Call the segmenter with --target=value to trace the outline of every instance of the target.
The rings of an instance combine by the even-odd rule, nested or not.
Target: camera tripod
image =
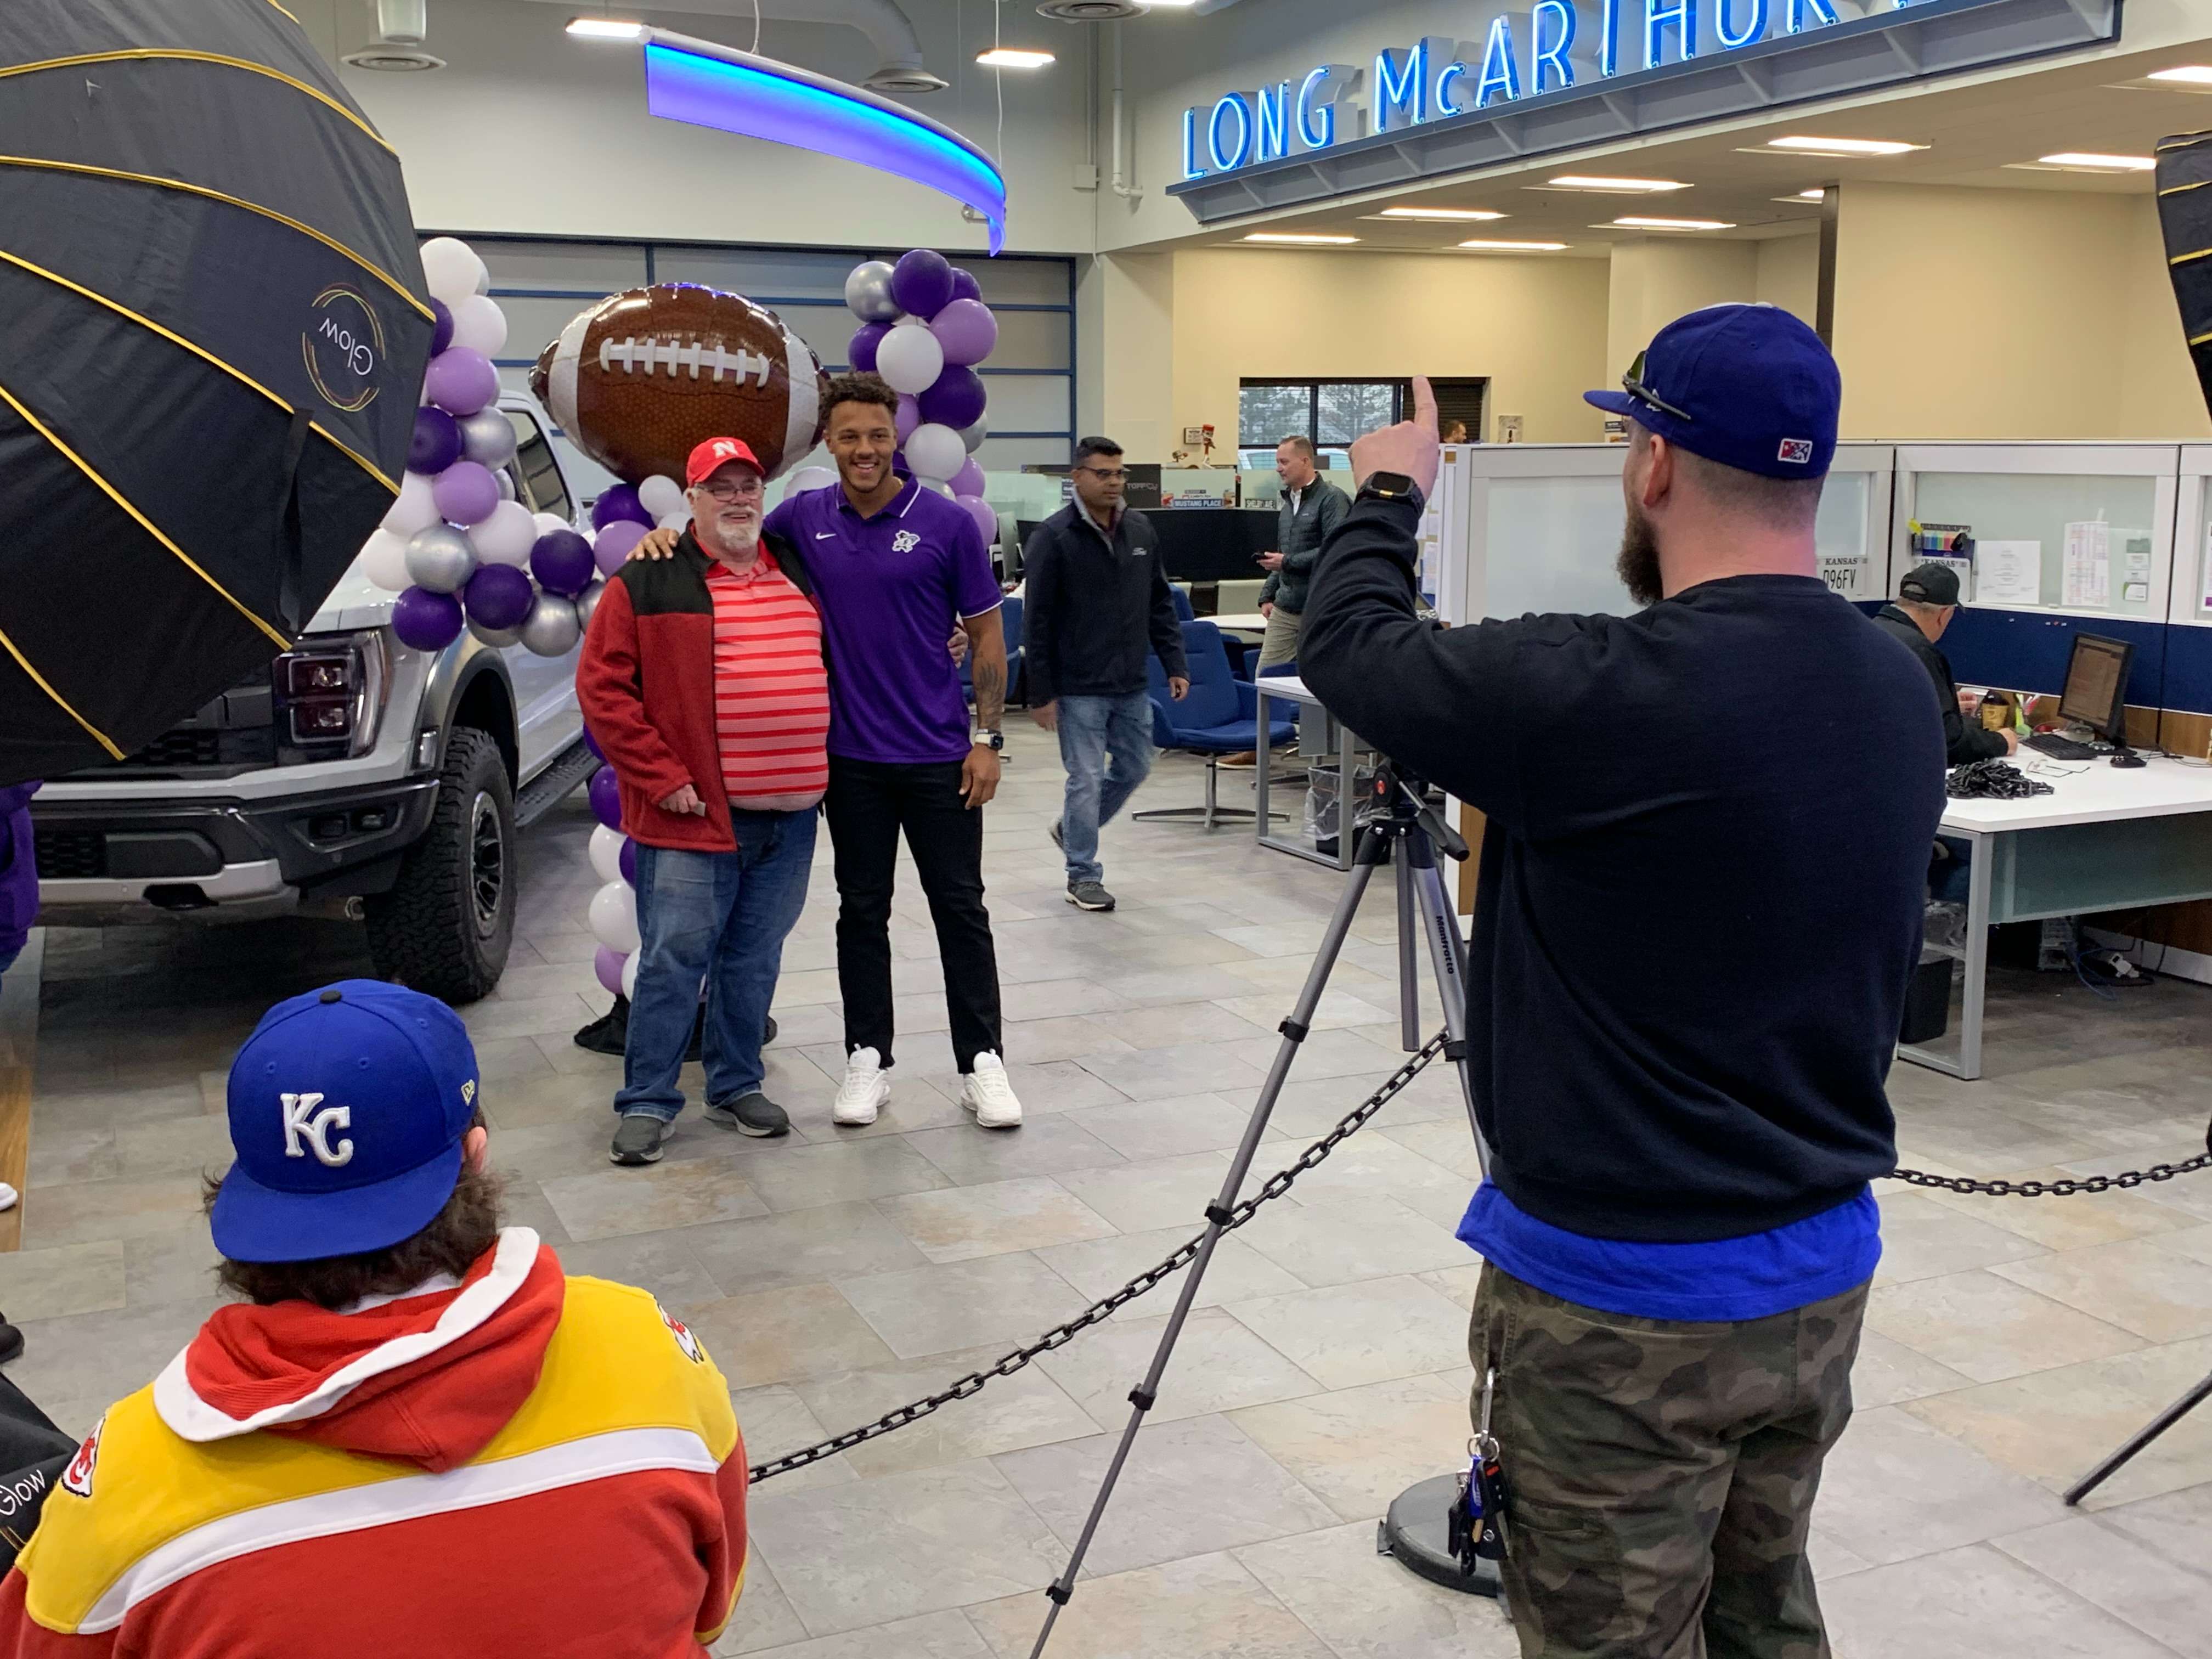
[[[1144,1378],[1128,1396],[1133,1408],[1062,1574],[1045,1592],[1051,1604],[1030,1657],[1040,1659],[1060,1611],[1072,1598],[1079,1572],[1160,1384],[1216,1247],[1227,1225],[1270,1118],[1376,869],[1388,864],[1394,872],[1396,904],[1399,994],[1402,1045],[1410,1053],[1421,1048],[1419,954],[1425,939],[1446,1025],[1445,1056],[1456,1066],[1481,1167],[1487,1173],[1489,1152],[1475,1119],[1466,1044],[1466,952],[1437,859],[1438,851],[1457,860],[1468,857],[1467,843],[1426,804],[1425,785],[1401,775],[1387,760],[1378,766],[1351,869],[1292,1011],[1279,1028],[1283,1037],[1218,1194],[1206,1212],[1207,1225]],[[1394,1547],[1414,1571],[1457,1589],[1497,1595],[1495,1569],[1486,1561],[1476,1579],[1462,1575],[1443,1546],[1449,1490],[1428,1505],[1425,1496],[1438,1481],[1419,1484],[1392,1506],[1392,1516],[1417,1503],[1433,1512],[1433,1524],[1405,1528],[1413,1553]],[[1422,1565],[1427,1532],[1433,1532],[1438,1571]],[[1455,1477],[1438,1477],[1447,1489]]]

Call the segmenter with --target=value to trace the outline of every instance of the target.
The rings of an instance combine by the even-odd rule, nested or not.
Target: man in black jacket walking
[[[1470,1342],[1506,1480],[1504,1577],[1524,1656],[1646,1659],[1698,1651],[1743,1659],[1816,1659],[1828,1651],[1804,1548],[1822,1461],[1850,1418],[1849,1376],[1881,1239],[1870,1181],[1894,1167],[1894,1125],[1883,1091],[1919,938],[1927,854],[1943,804],[1941,726],[1923,671],[1817,577],[1814,518],[1835,441],[1840,376],[1813,331],[1776,307],[1726,304],[1678,319],[1595,404],[1629,418],[1621,572],[1635,615],[1542,616],[1442,629],[1415,616],[1416,528],[1437,466],[1434,398],[1416,381],[1419,418],[1354,444],[1361,498],[1324,551],[1306,616],[1301,676],[1352,730],[1486,814],[1468,979],[1468,1054],[1490,1165],[1459,1231],[1485,1258]],[[1786,743],[1772,739],[1773,708],[1814,710]]]
[[[2018,738],[2010,732],[1989,729],[1966,719],[1966,705],[1954,681],[1948,658],[1936,644],[1960,608],[1957,572],[1941,563],[1927,562],[1911,570],[1899,582],[1899,598],[1875,614],[1875,625],[1905,644],[1922,663],[1935,685],[1942,707],[1948,767],[2015,753]]]
[[[1079,441],[1073,476],[1075,500],[1037,526],[1024,548],[1024,656],[1032,716],[1045,730],[1056,731],[1067,779],[1062,817],[1051,832],[1066,856],[1068,902],[1087,911],[1111,911],[1115,902],[1103,884],[1097,846],[1100,827],[1115,816],[1149,774],[1153,755],[1146,656],[1157,651],[1176,700],[1188,691],[1188,670],[1176,617],[1152,530],[1146,517],[1122,506],[1127,475],[1119,444],[1095,435]]]

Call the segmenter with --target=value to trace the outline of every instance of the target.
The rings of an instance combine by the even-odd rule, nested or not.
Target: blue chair
[[[1195,614],[1187,588],[1170,582],[1170,592],[1175,611],[1179,622],[1195,620]]]
[[[1152,810],[1133,815],[1138,821],[1198,819],[1210,830],[1222,819],[1253,820],[1254,811],[1218,805],[1218,762],[1222,756],[1289,742],[1296,732],[1291,718],[1271,720],[1264,735],[1258,727],[1256,694],[1252,684],[1232,675],[1218,631],[1212,623],[1200,620],[1180,624],[1191,682],[1185,699],[1177,702],[1170,694],[1164,669],[1156,654],[1148,660],[1149,690],[1153,708],[1154,743],[1158,748],[1200,754],[1206,760],[1205,803],[1202,806]]]
[[[1000,612],[1007,658],[1007,695],[1009,702],[1026,702],[1022,641],[1023,599],[1019,597],[1009,595],[1002,600]],[[963,659],[959,672],[963,690],[972,702],[973,691],[972,670],[969,660]]]

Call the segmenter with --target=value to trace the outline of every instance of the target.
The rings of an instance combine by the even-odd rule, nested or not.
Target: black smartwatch
[[[1378,471],[1370,475],[1358,491],[1359,497],[1410,502],[1418,512],[1425,507],[1425,497],[1419,485],[1408,476],[1394,472]]]

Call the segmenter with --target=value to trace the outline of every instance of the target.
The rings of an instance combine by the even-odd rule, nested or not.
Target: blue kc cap
[[[465,1028],[450,1008],[432,997],[375,981],[350,980],[279,1003],[264,1016],[233,1061],[228,1085],[228,1125],[236,1157],[210,1211],[214,1243],[231,1260],[259,1262],[297,1261],[382,1249],[410,1237],[434,1219],[456,1188],[478,1091],[477,1064]]]
[[[1825,476],[1835,450],[1841,380],[1834,358],[1813,330],[1787,311],[1765,304],[1731,303],[1692,311],[1663,327],[1631,367],[1620,391],[1589,391],[1585,401],[1601,409],[1629,417],[1669,442],[1723,465],[1781,479]]]

